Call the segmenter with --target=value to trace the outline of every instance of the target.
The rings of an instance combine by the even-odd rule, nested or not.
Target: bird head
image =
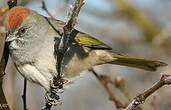
[[[16,44],[17,45],[24,46],[24,45],[29,43],[30,44],[37,39],[41,39],[39,38],[44,35],[45,31],[44,29],[48,30],[47,29],[47,23],[44,18],[44,17],[35,12],[23,7],[17,6],[8,11],[7,15],[5,19],[5,27],[7,31],[6,43],[7,42],[15,42]]]

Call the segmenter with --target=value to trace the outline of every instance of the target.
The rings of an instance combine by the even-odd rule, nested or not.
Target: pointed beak
[[[7,35],[5,42],[10,42],[16,40],[18,38],[15,36],[9,35],[8,37]]]

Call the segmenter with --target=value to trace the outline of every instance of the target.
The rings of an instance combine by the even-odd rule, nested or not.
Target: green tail
[[[125,56],[114,54],[111,55],[115,58],[117,58],[117,60],[110,62],[108,63],[113,64],[114,64],[126,66],[138,68],[150,71],[156,71],[158,67],[163,66],[167,66],[167,64],[163,62],[157,61],[148,60],[144,59],[137,58]]]

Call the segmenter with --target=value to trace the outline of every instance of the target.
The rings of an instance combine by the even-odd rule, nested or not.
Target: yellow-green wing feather
[[[81,32],[77,32],[79,33],[75,36],[75,41],[79,44],[83,46],[85,46],[91,48],[100,49],[104,49],[111,50],[112,48],[100,41],[87,34]]]

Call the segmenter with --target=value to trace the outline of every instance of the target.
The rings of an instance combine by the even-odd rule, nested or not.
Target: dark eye
[[[26,32],[26,28],[21,28],[23,29],[19,29],[18,33],[21,35],[25,33]]]

